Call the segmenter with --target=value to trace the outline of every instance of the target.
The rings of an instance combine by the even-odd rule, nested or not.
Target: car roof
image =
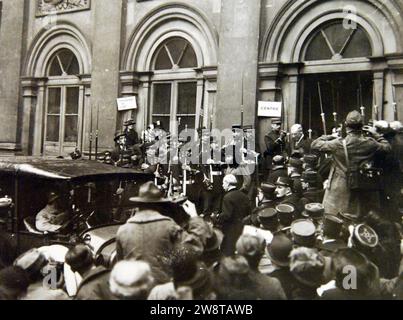
[[[149,175],[141,171],[130,169],[121,168],[101,163],[96,161],[82,160],[73,160],[46,158],[33,157],[14,157],[10,158],[0,158],[0,172],[18,173],[19,175],[58,180],[69,180],[73,181],[86,180],[98,177],[120,177],[129,179],[141,176],[146,177]]]

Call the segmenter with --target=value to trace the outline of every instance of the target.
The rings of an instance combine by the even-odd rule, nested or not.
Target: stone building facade
[[[76,147],[88,153],[90,134],[98,131],[100,151],[114,148],[113,138],[126,119],[135,118],[139,132],[150,122],[160,120],[166,130],[178,130],[202,126],[223,129],[241,121],[241,108],[244,124],[255,126],[260,146],[270,125],[270,119],[257,116],[257,101],[282,101],[284,127],[299,122],[321,135],[320,114],[320,95],[328,126],[332,126],[334,112],[341,119],[349,110],[364,107],[367,118],[403,119],[403,0],[393,0],[144,0],[1,0],[0,24],[0,154],[65,155]],[[116,98],[136,96],[138,109],[118,112]]]

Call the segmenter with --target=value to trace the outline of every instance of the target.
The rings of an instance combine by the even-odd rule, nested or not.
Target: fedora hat
[[[289,256],[293,248],[293,243],[284,233],[280,232],[280,233],[275,234],[273,238],[271,243],[267,247],[267,253],[270,259],[274,263],[279,266],[284,267],[288,266],[290,261]]]
[[[139,190],[139,196],[130,198],[130,201],[136,203],[167,203],[171,200],[164,198],[160,190],[153,182],[149,181],[142,185]]]

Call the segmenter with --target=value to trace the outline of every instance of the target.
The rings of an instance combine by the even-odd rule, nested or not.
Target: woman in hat
[[[365,137],[363,134],[363,119],[360,113],[356,111],[352,111],[348,115],[345,122],[347,133],[347,137],[344,139],[331,136],[323,136],[316,140],[312,144],[312,149],[320,152],[332,154],[332,167],[330,172],[328,186],[324,198],[325,211],[330,214],[337,215],[338,212],[348,212],[356,216],[361,218],[368,213],[370,209],[379,208],[379,192],[363,192],[356,190],[350,190],[347,181],[347,170],[348,172],[347,159],[343,141],[345,141],[347,150],[350,167],[359,167],[362,163],[373,161],[378,154],[387,153],[391,151],[391,146],[384,137],[376,132],[376,129],[367,126],[365,130],[373,137]]]

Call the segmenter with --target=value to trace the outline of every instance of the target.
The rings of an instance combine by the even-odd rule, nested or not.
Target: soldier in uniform
[[[291,178],[287,178],[279,177],[276,183],[277,188],[276,189],[277,198],[278,198],[280,204],[289,204],[293,206],[296,210],[296,214],[298,217],[303,210],[303,208],[300,197],[297,194],[293,193],[293,182]]]
[[[125,130],[124,128],[124,133],[126,136],[126,145],[130,148],[134,146],[139,143],[139,137],[134,127],[136,124],[136,122],[132,119],[127,121],[124,123]]]
[[[276,187],[274,184],[262,183],[258,189],[257,204],[256,208],[253,210],[251,215],[246,217],[243,221],[247,225],[252,225],[257,226],[259,225],[258,214],[261,209],[266,208],[275,208],[277,201],[276,195],[275,193]]]
[[[286,147],[286,140],[287,134],[283,131],[281,131],[281,119],[277,118],[271,120],[271,131],[264,137],[266,149],[264,152],[265,161],[266,165],[265,168],[268,172],[272,166],[272,161],[275,156],[280,155],[284,155]]]
[[[276,210],[278,214],[279,224],[279,230],[288,235],[289,235],[290,227],[292,223],[295,219],[296,217],[295,213],[295,209],[292,205],[288,204],[280,204],[276,206]]]
[[[318,244],[318,248],[324,256],[330,256],[338,250],[342,248],[347,248],[347,243],[342,239],[341,234],[343,226],[343,222],[344,221],[333,215],[325,215],[323,220],[322,235],[322,241]]]
[[[291,233],[293,242],[295,246],[311,248],[315,248],[317,243],[316,236],[316,232],[317,230],[315,224],[309,219],[298,219],[293,222],[291,226]]]
[[[301,201],[303,205],[310,203],[323,203],[324,191],[322,184],[318,181],[320,181],[318,173],[314,171],[305,171],[302,175],[302,187],[303,191]]]
[[[302,195],[302,186],[301,177],[303,169],[302,170],[303,164],[302,160],[295,158],[290,158],[288,162],[288,176],[292,179],[293,183],[293,192],[296,194],[301,197]]]
[[[270,171],[269,175],[267,179],[267,182],[275,184],[279,177],[288,177],[288,174],[287,169],[285,163],[285,157],[281,155],[278,155],[273,157],[272,163],[272,167]]]

